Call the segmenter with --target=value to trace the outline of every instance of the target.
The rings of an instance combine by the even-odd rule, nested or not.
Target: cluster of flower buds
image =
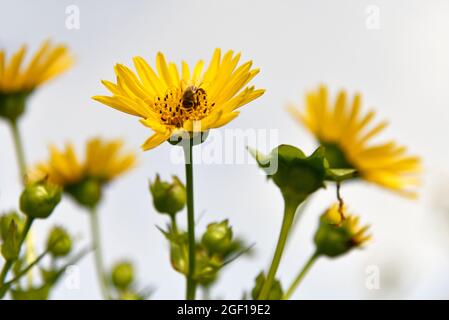
[[[229,224],[228,220],[209,224],[202,236],[200,241],[196,243],[196,260],[194,278],[197,283],[204,287],[208,287],[215,283],[222,268],[241,254],[250,251],[244,249],[245,246],[241,240],[233,237],[232,227]],[[184,275],[188,275],[188,238],[186,232],[172,227],[163,232],[170,244],[170,258],[173,268]]]

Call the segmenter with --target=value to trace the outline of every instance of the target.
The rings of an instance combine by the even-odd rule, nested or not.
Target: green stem
[[[186,180],[187,202],[187,213],[188,235],[188,250],[189,248],[188,257],[188,271],[186,289],[186,300],[195,300],[196,286],[194,278],[196,257],[195,256],[196,249],[195,248],[196,245],[195,240],[195,228],[194,205],[193,177],[193,165],[192,160],[193,158],[192,153],[193,141],[188,141],[184,148],[185,162]]]
[[[19,254],[23,243],[31,227],[34,220],[34,219],[35,218],[27,217],[23,231],[19,240],[18,247]],[[0,273],[0,288],[4,285],[7,275],[13,264],[13,261],[8,260],[10,261],[6,261]],[[0,298],[2,298],[1,295]]]
[[[291,297],[306,274],[311,267],[319,256],[319,254],[318,253],[314,253],[309,259],[302,269],[301,269],[299,273],[291,285],[286,293],[283,298],[283,300],[287,300],[291,298]]]
[[[23,183],[26,175],[26,164],[24,152],[23,145],[20,133],[18,126],[17,121],[11,121],[10,123],[16,152],[21,178],[22,183]]]
[[[98,215],[96,207],[92,207],[90,211],[91,223],[90,221],[91,227],[91,232],[94,250],[94,254],[95,266],[96,270],[101,292],[104,299],[110,299],[108,288],[107,279],[104,273],[104,266],[102,256],[101,246],[100,243],[101,243],[99,231],[99,222]]]
[[[288,236],[290,230],[295,216],[296,207],[294,208],[286,204],[284,212],[284,215],[277,245],[269,271],[259,296],[259,300],[265,300],[268,298],[272,283],[275,278],[282,256]]]

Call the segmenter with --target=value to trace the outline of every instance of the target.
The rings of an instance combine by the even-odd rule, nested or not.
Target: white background
[[[21,124],[29,164],[47,157],[46,145],[53,142],[61,145],[69,139],[80,148],[88,137],[99,135],[109,138],[123,137],[129,148],[139,151],[139,167],[115,182],[108,188],[100,214],[105,259],[108,266],[123,257],[135,261],[140,286],[152,285],[155,299],[184,298],[184,279],[169,267],[167,244],[155,225],[163,226],[167,220],[153,210],[147,188],[148,180],[158,172],[165,178],[175,173],[184,178],[183,166],[170,162],[171,147],[167,144],[144,154],[138,148],[151,132],[138,123],[137,119],[115,111],[91,100],[90,96],[106,93],[99,79],[113,79],[113,65],[118,62],[130,65],[133,55],[143,55],[152,65],[157,51],[163,51],[169,60],[194,62],[200,58],[209,59],[215,47],[242,51],[244,61],[251,58],[262,71],[253,83],[268,90],[264,96],[242,109],[241,115],[226,128],[274,129],[279,131],[279,143],[289,143],[302,148],[308,153],[314,149],[313,138],[284,111],[287,102],[302,104],[304,93],[322,83],[328,84],[333,94],[342,88],[363,93],[364,108],[374,107],[381,119],[388,119],[391,124],[385,135],[409,146],[410,152],[421,155],[424,161],[425,173],[419,201],[410,201],[366,184],[353,184],[343,189],[345,199],[352,209],[372,226],[373,240],[365,249],[333,261],[326,259],[319,260],[297,292],[294,298],[449,298],[448,251],[449,213],[439,209],[447,201],[445,177],[448,173],[449,67],[449,2],[445,1],[204,1],[0,1],[0,46],[10,52],[27,42],[34,51],[45,38],[68,44],[76,58],[76,66],[66,74],[39,90],[30,101],[28,111]],[[236,233],[256,244],[257,254],[251,259],[243,258],[226,269],[212,296],[224,298],[240,298],[243,291],[252,288],[254,278],[271,258],[282,215],[282,199],[276,187],[262,176],[257,167],[250,165],[196,165],[195,170],[196,212],[206,212],[198,225],[198,231],[212,221],[229,217]],[[279,274],[286,287],[313,249],[311,240],[320,213],[335,197],[333,187],[319,192],[290,239]],[[0,122],[0,211],[16,207],[20,188],[11,138],[7,125]],[[88,215],[67,199],[49,220],[35,225],[34,234],[41,250],[48,226],[61,223],[87,243],[89,239]],[[95,299],[100,297],[91,254],[79,264],[80,286],[75,291],[61,283],[51,297],[58,299]],[[80,30],[68,30],[65,25],[67,5],[77,5],[80,11]],[[380,290],[368,290],[365,284],[367,268],[372,265],[380,267]],[[379,29],[370,29],[368,10],[379,10]]]

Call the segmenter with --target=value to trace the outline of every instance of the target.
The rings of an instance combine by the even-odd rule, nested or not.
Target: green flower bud
[[[174,215],[183,209],[186,203],[186,188],[179,179],[174,175],[172,183],[161,181],[159,175],[157,175],[155,181],[152,183],[150,183],[150,192],[152,193],[154,206],[158,212],[167,214]]]
[[[95,207],[101,199],[102,193],[102,186],[100,182],[96,179],[86,179],[78,183],[67,187],[66,190],[79,204],[86,207],[91,208]]]
[[[312,155],[308,157],[298,148],[288,145],[282,145],[272,150],[268,156],[264,156],[255,150],[250,149],[249,151],[255,158],[260,167],[265,170],[268,175],[280,189],[286,203],[293,210],[311,194],[320,188],[324,187],[324,183],[326,176],[327,162],[324,156],[324,148],[318,148]]]
[[[47,248],[52,256],[57,257],[63,257],[69,254],[72,248],[72,241],[70,236],[63,227],[54,227],[50,232],[47,241]]]
[[[14,219],[12,219],[9,225],[7,230],[3,234],[4,240],[1,247],[1,253],[3,257],[4,257],[6,261],[13,261],[17,259],[19,255],[20,247],[20,234]]]
[[[121,262],[116,264],[113,268],[111,277],[113,285],[118,289],[123,290],[127,289],[132,283],[134,280],[134,272],[132,264],[128,262]]]
[[[24,113],[26,100],[30,93],[31,92],[19,92],[15,93],[11,93],[6,94],[4,93],[0,93],[0,116],[13,122],[14,122]]]
[[[370,235],[367,234],[368,226],[360,227],[359,224],[359,220],[358,216],[348,215],[345,207],[342,208],[343,212],[343,217],[339,211],[339,204],[337,203],[328,209],[320,218],[320,223],[314,237],[314,241],[316,246],[316,251],[318,255],[323,255],[334,258],[347,253],[354,248],[363,246],[364,243],[370,239]]]
[[[271,286],[267,300],[281,300],[283,296],[283,291],[282,286],[279,280],[275,279],[274,280]],[[263,286],[266,280],[266,278],[263,272],[262,272],[256,277],[255,282],[255,286],[252,291],[252,297],[254,300],[258,299],[261,292]]]
[[[225,254],[233,245],[232,240],[233,236],[232,227],[230,227],[227,219],[219,223],[212,223],[207,226],[207,229],[202,238],[202,244],[212,253]]]
[[[48,217],[59,203],[61,199],[61,188],[48,182],[44,180],[42,181],[36,182],[26,186],[20,197],[20,208],[22,212],[32,218],[39,218],[44,219]]]
[[[24,225],[24,219],[15,212],[11,212],[0,216],[0,238],[4,241],[8,232],[9,229],[12,221],[14,220],[15,223],[19,234],[23,231]]]

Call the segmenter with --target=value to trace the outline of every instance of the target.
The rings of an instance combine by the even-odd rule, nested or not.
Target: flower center
[[[209,104],[206,91],[203,88],[194,86],[189,86],[184,89],[181,88],[169,89],[163,97],[159,96],[155,99],[154,106],[155,110],[160,116],[161,122],[167,125],[181,128],[186,120],[191,120],[196,121],[202,119],[208,115],[216,103]]]

